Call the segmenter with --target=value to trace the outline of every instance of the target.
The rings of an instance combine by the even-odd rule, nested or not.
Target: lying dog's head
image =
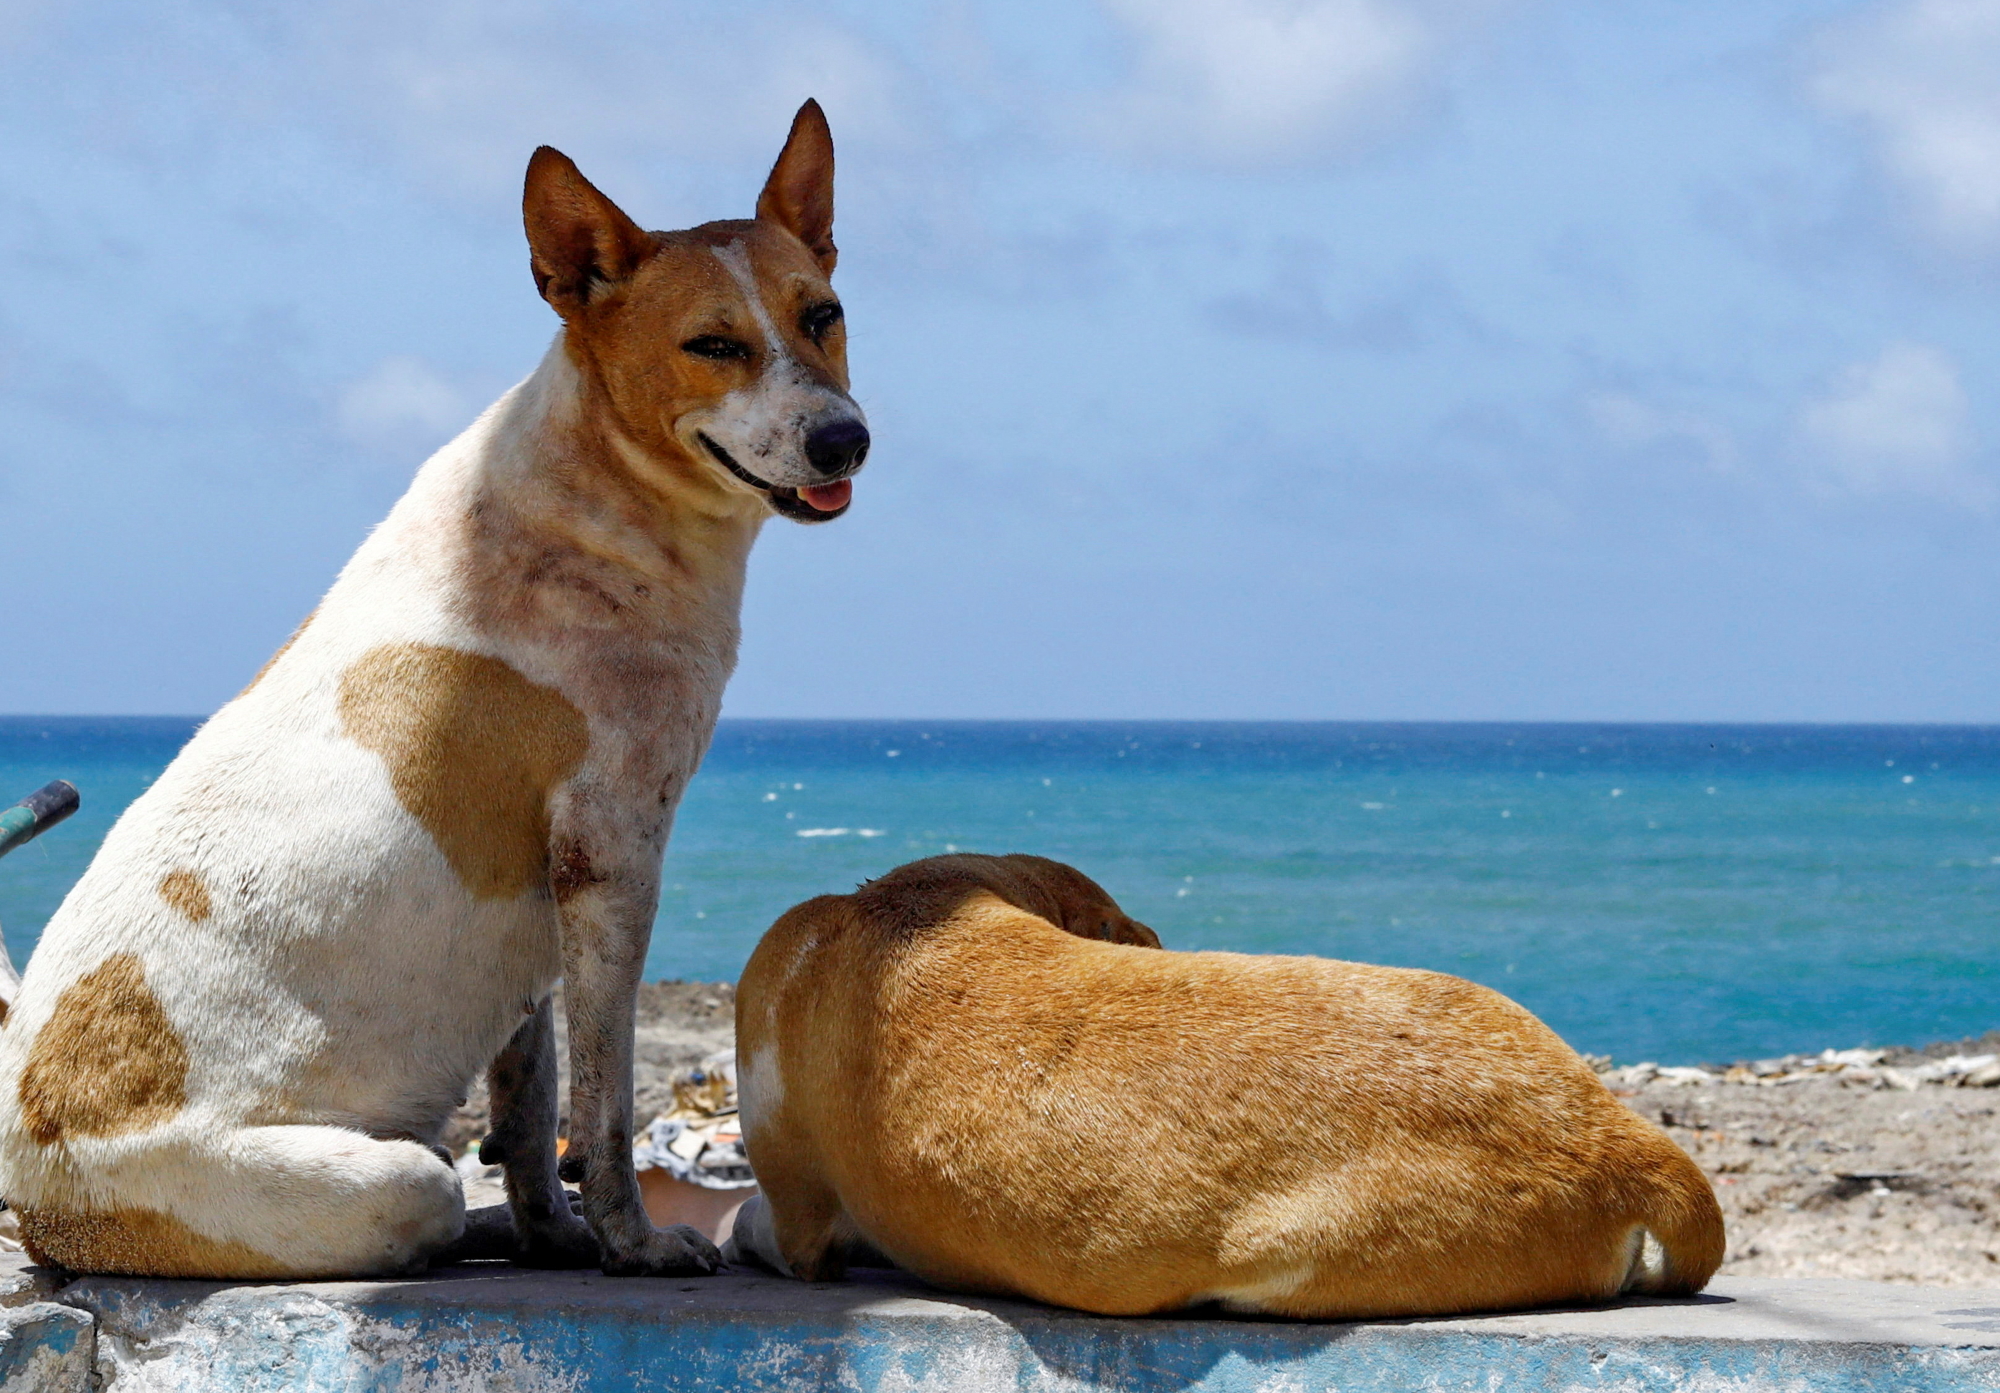
[[[983,890],[1078,937],[1151,948],[1162,946],[1155,931],[1128,916],[1103,888],[1070,865],[1028,854],[992,855],[957,853],[910,862],[860,887],[855,896],[870,913],[915,930],[940,921],[972,894]]]
[[[673,233],[645,232],[584,178],[568,158],[547,146],[536,151],[527,173],[524,215],[537,287],[565,321],[567,348],[622,434],[638,445],[670,480],[719,489],[801,522],[825,521],[845,511],[871,439],[861,411],[848,394],[843,311],[828,282],[838,254],[831,238],[833,161],[832,139],[817,103],[805,103],[749,220],[717,222]]]

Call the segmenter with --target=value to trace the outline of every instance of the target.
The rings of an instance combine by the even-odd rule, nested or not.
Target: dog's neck
[[[733,633],[750,550],[769,511],[765,504],[685,453],[647,450],[621,424],[605,396],[560,336],[538,368],[425,466],[397,511],[408,526],[437,539],[441,513],[458,519],[466,542],[449,564],[461,572],[456,590],[479,609],[479,626],[542,627],[538,621],[597,628],[705,627],[719,620]]]
[[[483,470],[486,495],[561,536],[585,552],[667,584],[696,581],[740,585],[749,552],[769,512],[764,503],[725,479],[711,466],[672,446],[662,451],[643,446],[626,427],[566,334],[558,336],[536,371],[510,395]]]

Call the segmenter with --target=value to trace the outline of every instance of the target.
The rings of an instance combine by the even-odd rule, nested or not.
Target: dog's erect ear
[[[528,164],[523,201],[523,214],[534,276],[542,296],[567,320],[589,304],[594,287],[613,284],[630,275],[656,248],[653,239],[583,176],[570,159],[549,146],[537,148]]]
[[[828,124],[817,101],[808,99],[796,115],[787,141],[757,201],[756,217],[782,227],[798,238],[812,254],[824,274],[832,274],[838,255],[831,234],[833,211],[834,151]]]

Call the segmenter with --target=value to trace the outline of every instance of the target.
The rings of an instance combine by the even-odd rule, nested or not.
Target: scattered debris
[[[1687,1087],[1721,1084],[1773,1087],[1833,1077],[1846,1086],[1914,1091],[1929,1085],[1953,1087],[2000,1087],[2000,1054],[1954,1055],[1898,1068],[1884,1063],[1890,1051],[1879,1049],[1828,1049],[1815,1055],[1805,1054],[1740,1063],[1717,1069],[1694,1066],[1664,1066],[1648,1061],[1619,1067],[1605,1056],[1585,1056],[1608,1085],[1634,1087],[1656,1084]]]
[[[675,1108],[653,1120],[633,1148],[637,1170],[662,1169],[676,1179],[712,1190],[748,1189],[756,1184],[743,1145],[736,1093],[734,1051],[719,1051],[701,1062],[677,1071],[670,1079]]]

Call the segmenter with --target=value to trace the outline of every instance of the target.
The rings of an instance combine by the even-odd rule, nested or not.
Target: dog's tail
[[[4,856],[75,812],[80,805],[80,796],[75,786],[64,780],[56,780],[33,793],[19,803],[0,812],[0,856]],[[4,1022],[18,991],[21,978],[5,949],[4,939],[0,939],[0,1025]]]
[[[1649,1179],[1648,1196],[1641,1206],[1643,1221],[1634,1227],[1630,1239],[1630,1260],[1620,1293],[1674,1296],[1689,1296],[1701,1290],[1723,1261],[1726,1242],[1723,1215],[1708,1179],[1687,1155],[1663,1136],[1658,1138],[1662,1154]]]

